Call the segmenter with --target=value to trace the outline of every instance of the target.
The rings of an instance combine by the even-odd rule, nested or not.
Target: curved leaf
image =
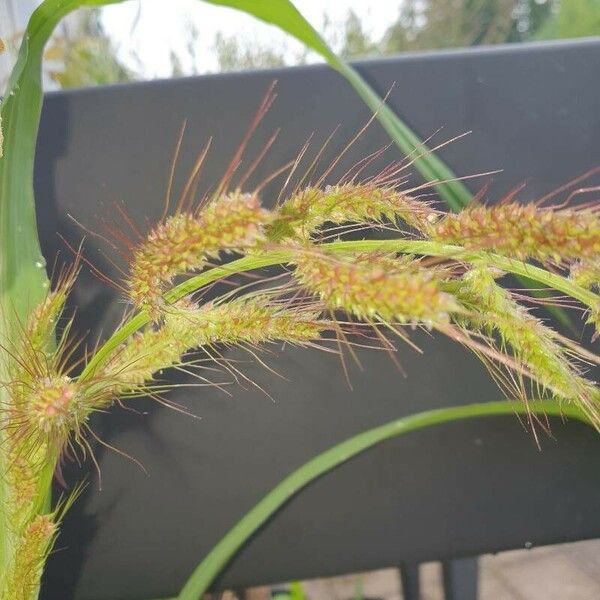
[[[248,539],[276,512],[297,493],[312,482],[357,455],[391,438],[407,433],[440,424],[467,419],[531,412],[557,416],[568,416],[588,424],[587,418],[577,408],[570,406],[563,407],[554,402],[532,402],[528,406],[510,401],[501,401],[430,410],[402,418],[359,434],[329,449],[303,465],[283,480],[244,516],[222,539],[196,568],[179,594],[176,600],[199,600],[208,589],[216,577]]]
[[[432,153],[412,130],[386,105],[382,103],[382,99],[354,68],[339,58],[327,45],[318,33],[302,15],[290,0],[203,0],[212,4],[230,7],[247,13],[269,24],[277,26],[319,54],[337,71],[346,78],[369,108],[375,113],[381,124],[404,154],[415,156],[415,166],[426,180],[443,182],[436,186],[438,194],[452,210],[459,210],[472,200],[472,195],[463,183],[456,180],[456,175],[436,156]]]

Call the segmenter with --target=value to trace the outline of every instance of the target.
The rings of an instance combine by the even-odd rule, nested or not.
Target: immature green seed
[[[400,261],[391,257],[373,253],[349,256],[333,256],[315,249],[298,250],[294,263],[296,267],[295,276],[306,289],[317,295],[333,310],[342,309],[363,319],[387,322],[416,323],[431,325],[448,321],[448,315],[459,308],[452,295],[442,291],[439,273],[421,266],[418,261]]]
[[[471,311],[466,318],[473,324],[491,333],[496,332],[500,337],[502,346],[506,345],[510,348],[519,365],[523,365],[531,377],[541,388],[549,391],[558,399],[577,403],[596,423],[600,422],[600,406],[597,402],[598,391],[594,383],[584,378],[570,357],[576,354],[575,345],[568,349],[562,346],[556,333],[536,318],[524,307],[518,304],[507,291],[497,284],[492,273],[488,269],[479,268],[470,270],[463,278],[464,285],[458,297]]]
[[[221,344],[231,345],[246,344],[254,345],[279,340],[292,344],[301,345],[318,340],[325,326],[318,318],[318,314],[313,311],[282,307],[271,303],[268,297],[256,295],[217,304],[209,303],[199,307],[185,300],[165,309],[163,321],[160,327],[150,327],[134,336],[116,353],[106,370],[107,380],[112,379],[130,389],[151,382],[154,373],[182,362],[182,356],[190,349]]]
[[[384,220],[395,222],[398,218],[417,230],[422,230],[427,222],[435,217],[436,213],[427,203],[417,200],[394,188],[378,187],[374,184],[364,183],[328,186],[324,189],[309,187],[298,192],[289,198],[277,211],[276,220],[267,228],[267,236],[275,242],[286,238],[307,239],[320,227],[326,223],[338,224],[349,223],[376,223]]]
[[[574,263],[571,267],[569,276],[572,280],[579,285],[587,289],[591,289],[600,286],[600,259],[596,259],[594,260],[584,260]]]
[[[9,567],[9,576],[5,578],[7,588],[0,591],[0,596],[7,600],[31,600],[37,589],[45,560],[50,549],[58,527],[53,521],[51,515],[37,515],[27,526],[17,544],[13,562]]]
[[[596,258],[600,257],[600,217],[595,210],[557,210],[549,208],[540,208],[531,204],[506,203],[491,207],[477,206],[465,209],[457,214],[449,214],[429,227],[428,232],[432,239],[446,243],[461,245],[468,249],[488,249],[498,253],[522,259],[533,258],[543,261],[548,260],[560,261],[565,259]]]
[[[215,257],[222,251],[234,251],[251,247],[264,238],[263,228],[272,218],[269,212],[262,208],[256,195],[234,193],[218,198],[198,214],[182,213],[171,217],[154,228],[134,254],[129,283],[131,301],[138,307],[146,309],[156,318],[160,315],[162,294],[165,286],[177,275],[202,268],[209,257]]]

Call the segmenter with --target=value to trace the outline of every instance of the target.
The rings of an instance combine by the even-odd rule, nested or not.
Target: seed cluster
[[[286,238],[308,238],[320,227],[326,223],[340,224],[345,223],[376,223],[385,220],[393,222],[399,219],[417,230],[422,230],[429,221],[435,218],[436,212],[427,203],[417,200],[394,188],[378,187],[373,184],[346,184],[334,186],[328,186],[324,189],[309,187],[291,196],[278,210],[276,219],[268,229],[269,238],[277,241]]]
[[[154,228],[149,234],[147,238],[135,252],[129,282],[131,300],[138,307],[147,309],[156,317],[164,286],[170,282],[174,276],[202,268],[208,258],[217,256],[220,252],[241,250],[252,246],[263,239],[263,228],[271,219],[270,213],[261,208],[258,198],[254,195],[236,193],[222,196],[210,204],[198,214],[181,213],[171,217]]]
[[[595,258],[597,259],[578,261],[570,267],[570,278],[576,283],[582,287],[589,289],[600,287],[600,258]]]
[[[61,376],[52,378],[45,378],[37,382],[29,395],[30,401],[29,413],[30,417],[35,423],[38,429],[47,434],[56,434],[60,431],[67,432],[76,428],[76,423],[79,410],[78,402],[79,396],[76,383],[66,376]]]
[[[582,377],[580,370],[571,360],[567,349],[560,344],[557,334],[515,301],[509,292],[498,285],[489,270],[482,268],[470,270],[464,277],[461,298],[471,310],[468,317],[473,323],[489,331],[498,333],[502,343],[510,347],[514,357],[534,380],[537,386],[549,391],[558,399],[567,401],[576,400],[587,407],[591,415],[597,416],[597,409],[595,405],[597,393],[594,382]]]
[[[428,232],[432,239],[462,246],[468,249],[485,249],[521,259],[533,258],[543,261],[551,259],[557,262],[572,259],[597,257],[600,253],[600,218],[595,212],[582,210],[558,210],[514,203],[507,203],[489,207],[479,206],[468,208],[457,214],[449,214],[430,226]]]
[[[35,517],[26,527],[19,541],[15,552],[13,564],[9,566],[10,576],[6,578],[7,585],[6,598],[13,600],[30,600],[38,585],[44,562],[57,529],[51,515],[40,515]]]
[[[324,327],[316,312],[295,310],[274,305],[266,296],[251,296],[217,304],[210,303],[199,307],[186,301],[170,306],[165,313],[162,325],[157,328],[152,327],[132,337],[114,357],[108,368],[111,377],[129,387],[141,386],[152,378],[153,374],[163,369],[180,363],[182,355],[190,349],[218,344],[236,345],[243,344],[257,345],[279,340],[292,344],[299,345],[318,340]]]
[[[296,269],[295,274],[299,282],[310,291],[320,296],[331,310],[341,309],[367,320],[380,320],[384,322],[419,323],[430,325],[447,321],[449,314],[459,308],[452,296],[441,290],[441,281],[435,271],[423,268],[415,261],[399,263],[392,258],[373,253],[347,257],[337,257],[315,249],[299,252],[295,261]]]
[[[491,207],[475,206],[457,214],[445,214],[393,187],[367,183],[344,183],[322,189],[311,187],[295,192],[272,213],[262,208],[256,194],[224,193],[200,210],[176,214],[157,224],[133,252],[126,288],[135,307],[146,312],[135,318],[148,324],[118,345],[123,330],[110,340],[77,377],[73,375],[75,346],[68,343],[69,320],[57,342],[56,330],[74,275],[68,273],[32,314],[23,328],[23,340],[12,341],[10,382],[0,382],[8,391],[9,405],[0,415],[0,426],[6,435],[7,478],[6,513],[13,531],[9,584],[0,583],[0,596],[24,600],[39,580],[41,565],[54,537],[59,517],[39,514],[40,494],[48,483],[41,475],[45,464],[53,465],[62,451],[87,446],[84,435],[90,413],[135,395],[162,393],[168,386],[155,375],[163,369],[179,366],[192,373],[205,360],[218,360],[221,347],[237,346],[253,354],[256,347],[279,341],[300,346],[312,346],[328,333],[339,334],[338,341],[353,344],[343,335],[346,327],[357,330],[340,312],[366,322],[389,351],[394,349],[384,336],[394,333],[405,339],[398,325],[405,324],[435,329],[472,348],[477,355],[492,362],[490,370],[504,389],[527,397],[524,381],[537,393],[576,403],[600,429],[600,395],[595,382],[585,376],[585,361],[598,361],[574,342],[565,340],[524,307],[519,298],[499,285],[497,263],[517,263],[499,259],[497,254],[547,263],[554,271],[552,282],[565,281],[556,287],[585,303],[589,322],[600,329],[600,301],[595,290],[600,279],[600,222],[597,209],[559,210],[509,202]],[[258,253],[289,262],[294,271],[256,279],[213,300],[199,304],[188,297],[172,304],[163,298],[176,277],[189,275],[230,252]],[[413,249],[424,257],[354,251],[362,242],[327,245],[327,240],[349,230],[346,225],[365,230],[375,224],[402,237],[400,247]],[[263,263],[253,257],[243,263],[246,270]],[[570,267],[570,282],[559,278]],[[213,271],[217,281],[227,269]],[[468,253],[460,249],[494,251]]]

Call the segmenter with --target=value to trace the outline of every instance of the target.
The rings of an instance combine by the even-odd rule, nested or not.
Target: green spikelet
[[[18,542],[10,575],[6,580],[7,586],[0,597],[4,600],[30,600],[37,595],[37,591],[44,563],[55,536],[57,527],[50,515],[38,515],[28,524]]]
[[[137,307],[147,309],[155,318],[160,315],[161,297],[164,287],[174,276],[204,267],[207,259],[218,255],[220,251],[232,251],[250,248],[264,239],[263,228],[272,218],[269,212],[262,208],[257,197],[249,194],[234,193],[222,196],[210,204],[197,215],[186,213],[173,216],[157,226],[148,234],[147,238],[135,251],[129,280],[130,298]]]
[[[153,373],[180,363],[184,354],[190,349],[218,344],[259,344],[280,340],[292,344],[301,345],[318,340],[325,326],[313,309],[284,308],[272,303],[268,297],[256,295],[216,304],[211,303],[198,307],[192,303],[183,301],[169,307],[164,313],[163,321],[160,327],[150,327],[134,336],[124,346],[119,349],[107,367],[106,376],[113,379],[126,389],[131,389],[152,381]]]
[[[600,257],[599,259],[586,261],[578,261],[571,266],[569,277],[579,285],[587,289],[591,289],[600,287]]]
[[[320,297],[331,310],[341,309],[362,319],[380,321],[432,325],[448,321],[448,314],[460,308],[453,297],[441,289],[441,280],[439,272],[425,268],[416,260],[402,260],[371,253],[344,257],[334,256],[315,249],[299,250],[294,262],[296,267],[295,276],[306,289]]]
[[[560,337],[516,302],[508,292],[497,284],[491,271],[485,268],[470,270],[463,278],[463,286],[459,298],[471,312],[466,318],[474,325],[489,333],[496,332],[500,338],[501,348],[509,347],[518,364],[524,367],[541,391],[546,390],[559,400],[573,402],[579,405],[595,423],[599,423],[600,409],[598,402],[598,392],[594,383],[584,378],[579,369],[572,359],[577,357],[575,346],[571,345],[567,348],[560,343]]]
[[[506,203],[490,207],[477,206],[465,209],[457,214],[449,214],[430,226],[428,232],[432,239],[446,243],[461,245],[468,249],[488,249],[501,254],[521,259],[534,258],[542,261],[551,260],[558,262],[567,259],[592,258],[600,256],[600,218],[594,210],[558,210],[514,203]]]
[[[267,234],[270,240],[277,241],[288,238],[299,239],[308,239],[320,227],[326,223],[340,224],[345,223],[374,223],[386,220],[394,223],[398,219],[418,230],[422,230],[427,222],[435,217],[437,213],[424,202],[416,200],[408,195],[393,188],[378,187],[374,184],[363,183],[329,186],[322,190],[312,187],[304,189],[290,197],[277,211],[276,220],[268,227]]]
[[[57,345],[56,334],[56,326],[64,310],[66,302],[78,272],[77,265],[61,275],[53,289],[48,292],[44,300],[36,306],[29,316],[24,334],[24,338],[30,350],[43,353],[50,357],[56,350]]]

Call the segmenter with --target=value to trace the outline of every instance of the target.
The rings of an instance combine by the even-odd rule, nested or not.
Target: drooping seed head
[[[373,253],[340,257],[312,249],[299,251],[294,261],[296,267],[295,276],[306,289],[319,296],[331,310],[341,309],[360,318],[386,322],[417,323],[431,325],[447,321],[449,313],[460,309],[451,295],[442,291],[439,273],[421,266],[417,260],[403,261]]]
[[[600,253],[600,218],[597,212],[590,210],[557,210],[549,208],[539,208],[532,204],[524,205],[512,202],[490,207],[478,206],[467,208],[457,214],[449,214],[429,227],[428,232],[432,239],[446,243],[460,245],[474,250],[484,249],[520,259],[534,258],[542,261],[551,260],[558,262],[563,260],[598,257]]]
[[[195,348],[212,346],[216,344],[234,345],[245,344],[262,344],[280,340],[292,344],[301,345],[318,340],[325,327],[324,322],[319,320],[317,312],[304,309],[285,308],[273,303],[268,296],[256,295],[219,303],[209,303],[199,307],[192,302],[181,301],[165,310],[162,323],[159,327],[150,327],[134,336],[116,353],[106,369],[107,379],[113,379],[128,390],[152,382],[153,374],[161,370],[181,363],[186,352]]]
[[[278,210],[276,220],[269,226],[267,234],[271,240],[278,241],[286,238],[307,239],[321,226],[329,222],[334,224],[351,223],[377,223],[386,220],[393,222],[399,219],[420,231],[436,212],[427,203],[417,200],[394,188],[378,187],[373,184],[363,183],[328,186],[324,189],[309,187],[298,192],[289,198]]]
[[[535,383],[538,389],[549,391],[556,399],[577,403],[590,417],[594,423],[600,423],[600,406],[597,401],[598,391],[593,382],[582,376],[581,369],[573,359],[581,358],[574,343],[568,347],[562,346],[560,336],[533,315],[524,307],[517,303],[508,291],[498,285],[489,269],[477,268],[467,272],[463,278],[463,287],[458,298],[471,310],[465,315],[461,315],[461,319],[465,319],[489,333],[498,333],[501,349],[508,346],[518,366],[522,366],[527,374]]]
[[[216,305],[208,305],[190,314],[183,315],[178,326],[184,329],[191,324],[197,331],[199,345],[206,346],[218,343],[235,344],[242,342],[253,345],[279,340],[298,345],[319,339],[320,335],[324,328],[324,323],[318,320],[318,311],[286,308],[271,303],[267,296],[252,296]]]
[[[154,228],[134,253],[129,284],[131,301],[138,307],[147,309],[155,318],[160,307],[160,299],[165,287],[176,275],[203,268],[208,258],[216,256],[222,251],[234,251],[251,247],[264,238],[263,228],[271,219],[270,213],[261,207],[257,197],[249,194],[234,193],[222,196],[210,204],[199,214],[182,213],[171,217]]]

